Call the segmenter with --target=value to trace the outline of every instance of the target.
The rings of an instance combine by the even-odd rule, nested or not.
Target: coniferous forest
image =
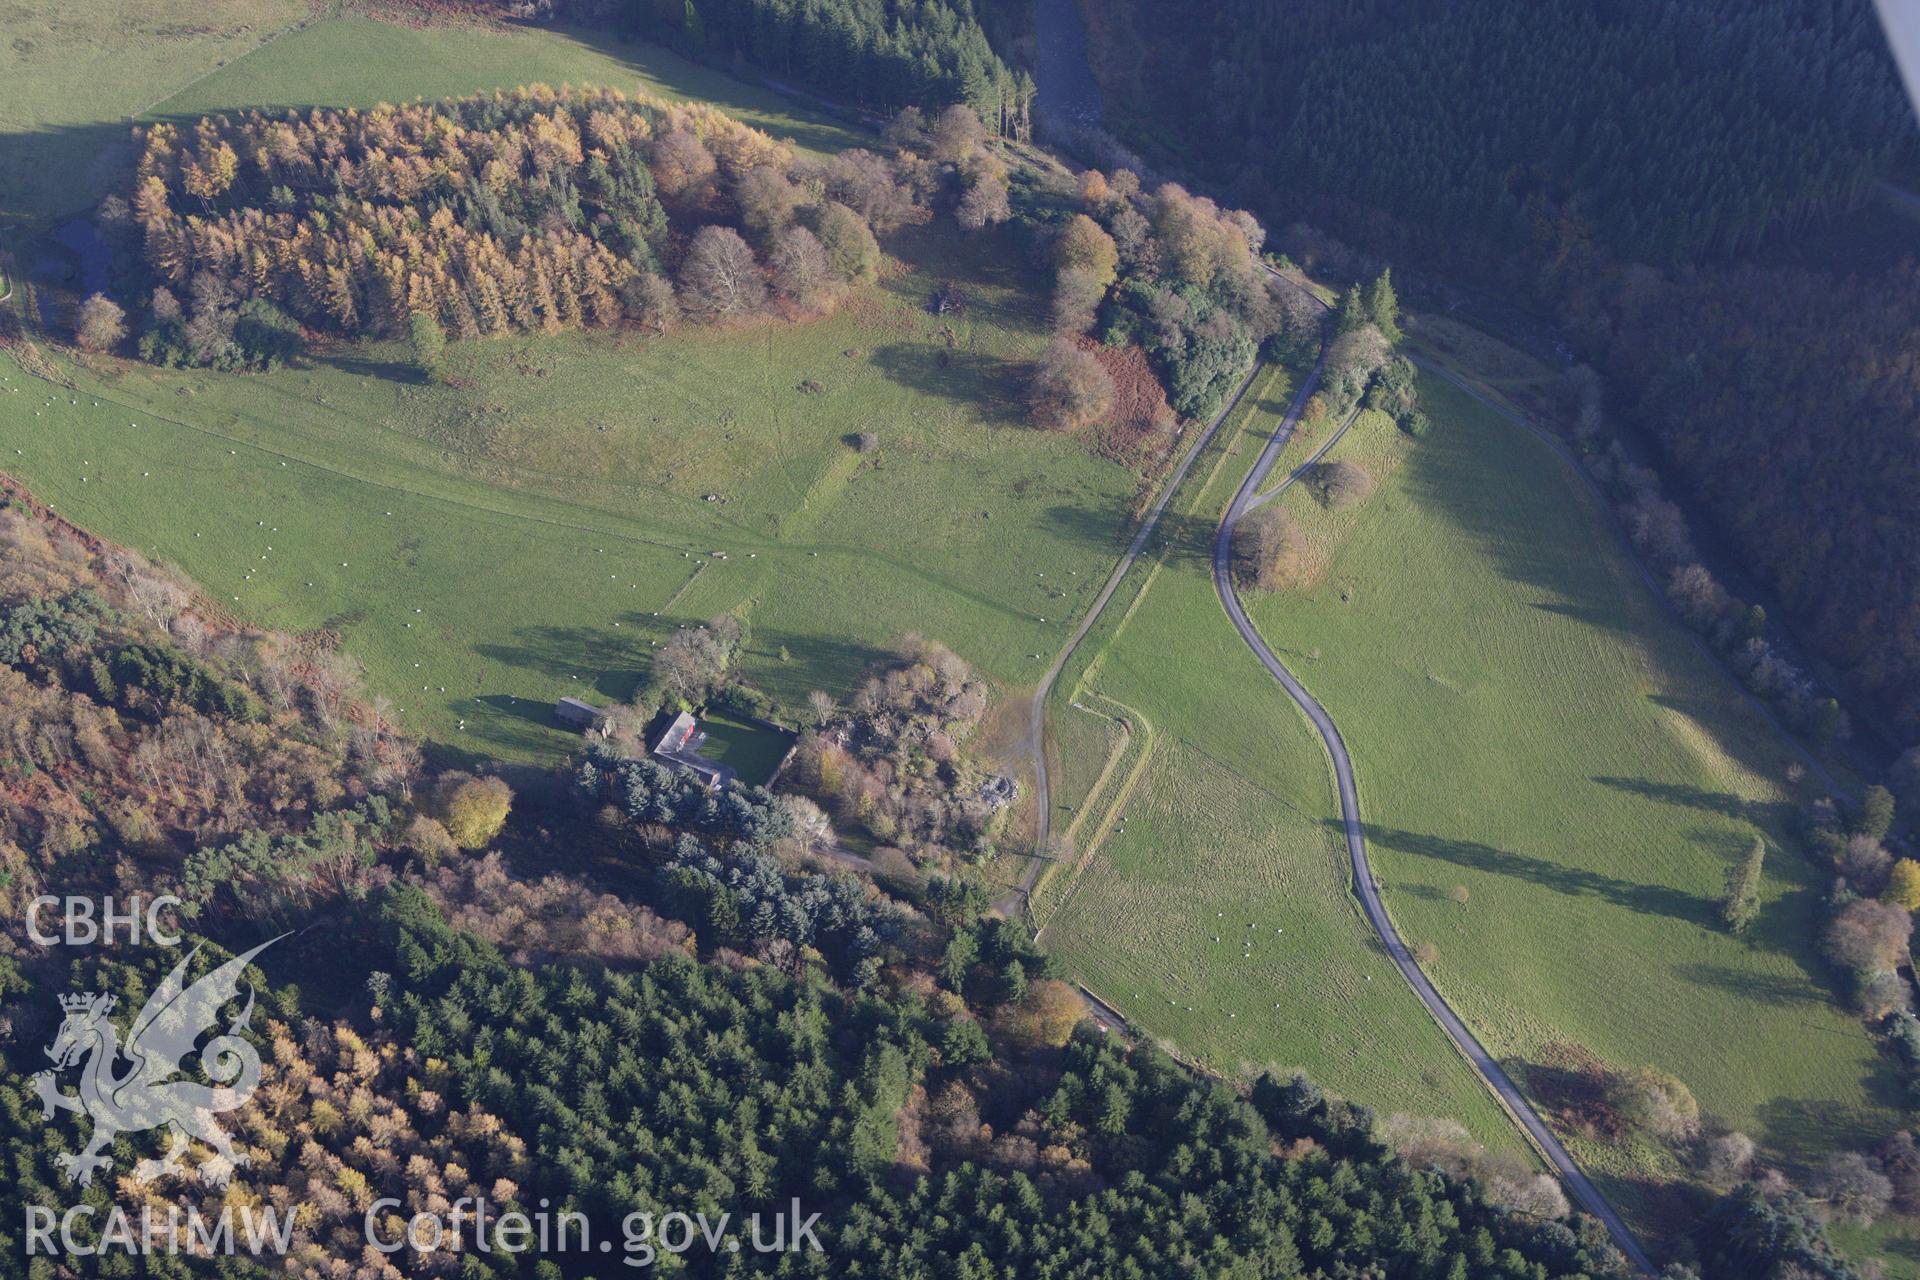
[[[869,221],[836,199],[887,200],[894,188],[883,163],[857,152],[839,157],[823,171],[802,174],[791,149],[709,107],[631,100],[611,90],[552,91],[539,87],[447,104],[203,120],[188,133],[163,123],[147,131],[129,214],[156,285],[144,354],[166,362],[206,362],[240,327],[235,302],[340,334],[401,335],[421,319],[459,337],[632,322],[662,329],[680,314],[720,321],[759,312],[769,303],[759,259],[785,261],[785,296],[813,305],[848,283],[870,278],[879,258]],[[734,226],[759,242],[758,255]]]
[[[1023,137],[1030,127],[1034,88],[1030,74],[1010,67],[994,50],[973,0],[511,0],[486,6],[516,16],[551,16],[611,27],[626,34],[671,46],[693,57],[743,64],[779,81],[887,115],[909,105],[933,112],[956,103],[968,105],[1001,134]],[[1006,0],[989,0],[989,7],[1010,8]]]

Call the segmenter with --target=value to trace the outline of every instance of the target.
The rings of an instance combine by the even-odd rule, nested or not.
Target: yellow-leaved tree
[[[452,774],[444,777],[438,789],[442,824],[461,848],[475,850],[486,847],[500,831],[510,811],[513,795],[509,786],[499,778]]]
[[[1909,911],[1920,910],[1920,862],[1910,858],[1902,858],[1895,863],[1891,871],[1887,887],[1883,895],[1884,899]]]

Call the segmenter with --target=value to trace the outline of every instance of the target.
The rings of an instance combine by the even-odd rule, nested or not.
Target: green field
[[[570,747],[545,706],[563,692],[624,699],[645,671],[648,651],[680,625],[739,609],[752,627],[744,674],[792,707],[814,688],[845,691],[882,648],[911,631],[942,639],[1008,688],[1033,682],[1111,559],[1135,481],[1077,441],[1018,425],[1020,364],[1042,345],[1044,320],[1013,246],[932,228],[902,234],[889,246],[914,268],[825,321],[728,333],[689,330],[658,343],[575,335],[454,344],[448,359],[466,388],[424,386],[382,348],[347,348],[278,374],[243,377],[124,364],[74,372],[81,390],[58,393],[13,368],[0,395],[0,460],[78,524],[176,563],[242,620],[295,632],[330,627],[408,724],[455,751],[536,759]],[[922,300],[948,278],[968,279],[975,301],[964,321],[929,317]],[[857,429],[878,434],[880,450],[863,458],[843,441]]]
[[[1055,727],[1093,718],[1073,703],[1140,722],[1148,756],[1129,790],[1130,760],[1093,797],[1100,814],[1081,828],[1087,863],[1076,877],[1057,869],[1036,897],[1047,948],[1147,1036],[1230,1076],[1302,1068],[1331,1088],[1388,1112],[1454,1117],[1492,1147],[1517,1147],[1516,1132],[1395,974],[1349,895],[1345,858],[1328,824],[1336,810],[1330,772],[1313,731],[1241,643],[1214,597],[1206,560],[1213,522],[1291,392],[1286,374],[1268,373],[1169,506],[1160,548],[1140,561],[1061,679],[1049,713]],[[1069,796],[1093,786],[1086,764],[1068,773]],[[1055,747],[1105,739],[1076,726]],[[1088,836],[1110,814],[1110,833],[1094,844]]]
[[[1579,1045],[1618,1067],[1654,1063],[1687,1080],[1714,1121],[1752,1133],[1768,1157],[1801,1171],[1838,1147],[1865,1147],[1900,1125],[1896,1101],[1878,1052],[1859,1022],[1836,1005],[1817,951],[1822,880],[1786,834],[1791,754],[1724,673],[1662,609],[1625,556],[1596,498],[1548,447],[1439,379],[1423,376],[1420,393],[1436,425],[1418,443],[1368,415],[1330,455],[1362,461],[1381,482],[1361,508],[1329,513],[1301,488],[1280,498],[1299,518],[1321,571],[1309,588],[1252,601],[1255,622],[1339,723],[1354,758],[1376,871],[1401,932],[1440,949],[1430,975],[1488,1046],[1522,1077],[1557,1044]],[[1650,1153],[1579,1141],[1576,1154],[1645,1225],[1659,1226],[1658,1198],[1648,1183],[1679,1172]],[[1726,935],[1714,912],[1725,871],[1758,832],[1771,842],[1764,914],[1746,940]],[[1472,895],[1465,910],[1449,898],[1458,884]]]
[[[1045,342],[1045,303],[1011,234],[964,237],[944,224],[900,233],[886,244],[900,268],[829,319],[721,333],[688,329],[665,340],[577,334],[453,344],[448,363],[461,388],[422,385],[393,349],[361,345],[318,352],[300,368],[250,377],[114,363],[66,367],[80,390],[59,392],[10,365],[0,398],[0,462],[78,524],[178,564],[240,620],[295,632],[326,629],[404,721],[451,755],[545,759],[572,747],[547,714],[556,695],[625,698],[645,674],[649,651],[679,626],[738,609],[751,625],[745,675],[792,707],[815,687],[843,692],[884,648],[911,631],[942,639],[1008,689],[1033,682],[1111,560],[1136,480],[1077,441],[1028,429],[1019,408],[1024,364]],[[821,147],[854,140],[834,123],[795,112],[783,100],[657,51],[550,31],[418,30],[340,17],[303,28],[201,80],[156,110],[180,115],[269,101],[357,105],[541,79],[606,82],[711,98],[766,127]],[[966,281],[973,301],[965,318],[929,316],[924,301],[947,279]],[[877,454],[856,455],[844,438],[865,429],[881,439]]]
[[[0,42],[0,227],[84,211],[124,181],[134,158],[129,135],[134,122],[260,107],[371,106],[379,102],[456,96],[538,82],[604,85],[713,102],[754,126],[818,152],[854,145],[859,137],[825,115],[797,108],[784,97],[682,59],[665,50],[588,30],[447,25],[422,30],[357,16],[314,17],[298,0],[143,1],[139,6],[84,0],[50,9],[16,2],[6,12],[10,43]]]
[[[821,113],[800,108],[783,96],[682,58],[658,46],[624,41],[604,31],[567,27],[501,28],[453,25],[422,30],[350,15],[314,23],[151,107],[150,115],[195,118],[211,112],[251,107],[371,106],[383,101],[445,98],[535,83],[609,86],[713,103],[746,123],[820,153],[870,141]]]
[[[137,6],[110,0],[75,0],[55,6],[12,0],[1,11],[7,39],[0,42],[0,200],[0,230],[16,225],[26,216],[68,213],[89,206],[117,182],[133,158],[129,123],[169,95],[257,48],[307,16],[309,7],[300,0],[144,0]]]
[[[763,785],[767,783],[792,745],[792,736],[761,726],[752,724],[725,713],[707,713],[699,717],[699,729],[707,736],[700,749],[701,757],[733,767],[740,782],[745,785]]]

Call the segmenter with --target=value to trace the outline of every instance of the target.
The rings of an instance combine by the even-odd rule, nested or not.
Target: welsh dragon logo
[[[254,1000],[251,987],[240,1015],[200,1050],[200,1064],[214,1086],[176,1078],[201,1035],[216,1027],[221,1008],[237,996],[241,973],[277,937],[234,958],[188,986],[184,978],[200,946],[179,962],[143,1006],[122,1043],[108,1016],[116,1002],[112,996],[90,993],[60,997],[65,1017],[47,1054],[57,1065],[32,1077],[47,1119],[59,1109],[84,1114],[94,1122],[91,1138],[79,1154],[62,1153],[57,1162],[69,1183],[89,1184],[95,1171],[112,1165],[112,1157],[102,1153],[118,1135],[165,1127],[171,1131],[170,1147],[162,1158],[139,1160],[132,1177],[140,1183],[187,1171],[182,1161],[190,1139],[199,1139],[217,1153],[198,1170],[202,1183],[221,1188],[250,1157],[234,1148],[214,1117],[245,1104],[258,1086],[262,1069],[257,1051],[240,1033],[246,1031]],[[78,1096],[62,1092],[55,1086],[56,1071],[81,1066]]]

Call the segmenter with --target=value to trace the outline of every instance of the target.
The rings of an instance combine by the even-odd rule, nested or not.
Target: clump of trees
[[[1870,1017],[1881,1018],[1911,1006],[1908,984],[1897,972],[1906,961],[1913,919],[1892,887],[1893,860],[1883,843],[1895,819],[1895,800],[1886,787],[1869,786],[1857,808],[1845,815],[1829,798],[1816,802],[1806,815],[1804,832],[1813,856],[1826,863],[1836,877],[1826,900],[1830,915],[1822,940],[1826,957],[1846,976],[1855,1004]]]
[[[79,307],[75,322],[75,343],[86,351],[110,351],[126,337],[125,312],[118,304],[101,294],[95,293],[88,297]]]
[[[712,108],[603,90],[535,87],[441,103],[205,118],[189,129],[163,123],[146,130],[128,216],[155,282],[141,350],[155,362],[260,368],[298,352],[301,326],[354,335],[407,336],[423,351],[435,329],[453,337],[632,324],[664,333],[681,314],[712,324],[764,313],[774,296],[808,310],[828,307],[846,286],[873,278],[880,254],[872,233],[914,215],[914,205],[879,158],[855,151],[818,164]]]
[[[1056,337],[1037,362],[1028,389],[1029,410],[1035,422],[1052,430],[1077,430],[1104,420],[1113,408],[1116,384],[1094,354],[1063,334]]]
[[[1266,233],[1249,214],[1225,209],[1172,183],[1147,194],[1132,171],[1082,173],[1069,207],[1036,211],[1036,233],[1055,273],[1052,313],[1057,335],[1055,346],[1036,368],[1031,405],[1039,421],[1058,422],[1060,354],[1091,333],[1108,348],[1137,344],[1146,351],[1175,412],[1202,419],[1216,412],[1247,373],[1263,343],[1291,352],[1317,347],[1321,322],[1311,303],[1292,286],[1261,271],[1258,254]],[[1110,408],[1091,395],[1081,399],[1088,421],[1105,414]]]
[[[497,776],[476,777],[455,771],[442,774],[437,781],[433,799],[435,815],[458,847],[469,850],[483,849],[491,843],[504,826],[511,809],[513,793],[509,785]]]
[[[1363,407],[1383,411],[1409,434],[1423,435],[1429,423],[1418,402],[1415,365],[1407,358],[1393,354],[1401,336],[1398,324],[1399,307],[1389,271],[1384,270],[1363,289],[1357,284],[1347,288],[1333,314],[1333,337],[1327,348],[1321,393],[1323,414],[1340,419]]]
[[[1887,1047],[1900,1069],[1904,1093],[1909,1107],[1920,1109],[1920,1020],[1910,1010],[1895,1008],[1882,1025]]]
[[[1244,516],[1234,527],[1231,544],[1235,582],[1244,589],[1273,590],[1296,584],[1304,571],[1306,547],[1305,538],[1292,515],[1277,504],[1269,503]]]
[[[655,652],[643,701],[653,707],[688,709],[701,705],[725,687],[732,664],[746,638],[745,626],[736,614],[719,615],[704,625],[681,628]]]
[[[1614,1116],[1627,1131],[1637,1131],[1670,1143],[1684,1143],[1696,1137],[1700,1131],[1701,1117],[1699,1105],[1691,1091],[1677,1076],[1652,1066],[1645,1066],[1629,1071],[1616,1073],[1610,1078],[1607,1098]]]
[[[364,884],[372,850],[401,812],[420,765],[418,749],[362,699],[352,666],[335,653],[299,646],[287,635],[229,628],[190,585],[132,552],[84,539],[23,501],[0,510],[0,731],[20,766],[0,771],[0,899],[18,909],[51,882],[70,893],[108,888],[115,861],[144,864],[142,891],[154,894],[163,884],[198,902],[212,896],[181,887],[190,854],[214,859],[224,847],[247,844],[244,879],[273,898],[279,879],[298,885],[294,897]]]
[[[1830,1280],[1864,1280],[1863,1273],[1848,1263],[1829,1240],[1823,1207],[1781,1180],[1745,1182],[1717,1203],[1708,1215],[1702,1234],[1702,1274],[1709,1280],[1736,1280],[1756,1276],[1807,1276]]]
[[[1308,484],[1317,497],[1324,505],[1337,510],[1347,509],[1362,503],[1372,494],[1375,483],[1373,476],[1359,464],[1346,459],[1317,465],[1308,478]]]
[[[1822,745],[1851,735],[1850,720],[1835,698],[1823,695],[1802,669],[1771,644],[1766,611],[1730,594],[1701,562],[1686,517],[1666,496],[1656,473],[1631,461],[1620,441],[1609,433],[1602,410],[1600,384],[1590,370],[1576,370],[1572,383],[1577,408],[1576,438],[1586,453],[1585,464],[1613,502],[1633,548],[1664,580],[1665,594],[1680,619],[1703,636],[1750,692],[1774,706],[1789,727]]]
[[[204,366],[224,371],[267,371],[295,361],[305,349],[305,337],[298,323],[272,301],[261,297],[246,297],[213,272],[198,271],[187,279],[188,302],[183,304],[172,288],[164,284],[154,288],[149,296],[147,327],[137,343],[141,359],[168,367]]]
[[[636,828],[657,827],[672,832],[690,832],[761,852],[793,833],[792,816],[765,788],[733,786],[717,791],[709,790],[693,772],[649,758],[635,759],[604,743],[592,743],[574,769],[573,786],[581,802],[595,809],[609,805],[617,818]]]
[[[1704,1182],[1724,1195],[1708,1215],[1698,1246],[1703,1271],[1684,1273],[1728,1280],[1751,1275],[1814,1276],[1837,1280],[1858,1280],[1861,1274],[1836,1251],[1827,1236],[1828,1224],[1837,1221],[1868,1227],[1892,1207],[1908,1213],[1920,1207],[1920,1148],[1911,1132],[1899,1130],[1868,1152],[1838,1151],[1807,1173],[1797,1188],[1781,1170],[1762,1164],[1755,1141],[1743,1133],[1731,1132],[1705,1137],[1697,1146],[1696,1165]]]
[[[564,962],[632,966],[676,954],[693,954],[695,932],[685,923],[660,917],[650,909],[597,889],[574,876],[549,873],[528,881],[513,877],[498,851],[478,857],[445,862],[424,875],[421,885],[453,926],[497,947],[518,965]]]
[[[984,776],[963,750],[990,704],[986,687],[962,659],[940,644],[910,639],[897,657],[883,665],[841,708],[822,696],[815,700],[815,723],[800,739],[786,778],[819,802],[843,828],[861,828],[881,844],[899,847],[920,863],[942,863],[957,855],[978,858],[990,853],[1001,813],[983,791]]]
[[[1514,1152],[1490,1153],[1457,1121],[1417,1117],[1396,1113],[1380,1125],[1379,1135],[1412,1169],[1435,1169],[1457,1178],[1472,1178],[1482,1187],[1489,1202],[1519,1214],[1546,1219],[1565,1217],[1570,1207],[1556,1177],[1537,1171],[1528,1160]]]
[[[1328,348],[1322,383],[1322,393],[1326,399],[1327,417],[1342,420],[1359,407],[1375,377],[1388,363],[1391,357],[1391,349],[1383,334],[1371,324],[1362,325],[1337,333]]]
[[[1008,221],[1012,217],[1010,170],[979,115],[968,106],[956,104],[930,118],[915,107],[902,110],[889,125],[884,136],[893,150],[895,171],[917,198],[951,210],[960,226],[975,231]]]
[[[1744,933],[1757,917],[1760,903],[1759,898],[1766,847],[1764,841],[1757,836],[1741,860],[1728,870],[1725,891],[1719,904],[1722,920],[1734,934]]]
[[[1912,917],[1896,904],[1870,899],[1856,899],[1839,908],[1828,923],[1822,942],[1827,959],[1851,977],[1856,1000],[1869,1012],[1889,1012],[1883,1006],[1890,1001],[1906,1004],[1906,993],[1896,971],[1906,958],[1912,930]]]
[[[708,226],[697,231],[679,270],[679,295],[682,312],[694,320],[711,323],[754,314],[765,305],[767,291],[758,260],[744,239],[730,227]],[[824,254],[822,250],[820,265],[824,271]]]

